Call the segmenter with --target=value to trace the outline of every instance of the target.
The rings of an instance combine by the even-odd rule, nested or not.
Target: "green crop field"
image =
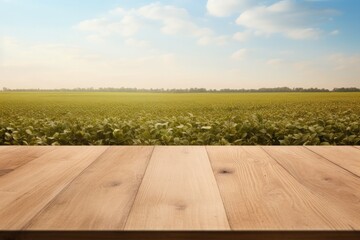
[[[360,145],[360,93],[202,93],[170,94],[164,93],[118,93],[30,92],[26,93],[12,92],[1,92],[0,97],[0,145],[230,145],[329,145]]]

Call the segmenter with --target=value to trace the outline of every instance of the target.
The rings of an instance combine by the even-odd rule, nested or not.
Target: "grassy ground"
[[[304,144],[315,145],[321,144],[360,145],[360,93],[232,93],[226,94],[214,93],[192,94],[138,93],[34,93],[2,92],[0,96],[0,145],[26,144],[31,145],[102,145],[145,145],[150,144],[173,145],[215,145],[222,144],[245,145],[300,145]]]

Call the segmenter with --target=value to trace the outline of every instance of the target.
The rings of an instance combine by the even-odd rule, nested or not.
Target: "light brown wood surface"
[[[134,205],[130,213],[125,229],[128,230],[180,230],[184,229],[191,230],[230,230],[222,201],[217,186],[207,155],[205,147],[180,147],[156,147],[153,153],[152,157],[136,198]]]
[[[100,157],[84,172],[64,191],[53,201],[36,217],[31,221],[27,229],[38,230],[44,230],[48,229],[59,230],[115,230],[124,228],[127,217],[144,174],[153,149],[153,147],[111,147]]]
[[[6,230],[21,229],[42,209],[66,186],[97,158],[101,154],[108,148],[106,147],[62,147],[45,154],[12,172],[0,178],[0,230]]]
[[[4,153],[3,152],[8,150],[13,149],[19,148],[19,146],[14,146],[7,145],[3,146],[0,146],[0,153]]]
[[[334,214],[328,207],[323,205],[320,199],[295,179],[263,150],[259,147],[207,147],[211,162],[227,212],[230,224],[232,229],[241,230],[255,230],[259,229],[274,230],[281,229],[288,230],[315,229],[319,230],[330,229],[351,229],[346,223],[341,220],[341,215]]]
[[[144,230],[277,230],[360,230],[360,177],[358,177],[358,162],[360,151],[359,147],[284,147],[277,146],[267,147],[230,147],[180,146],[132,147],[128,146],[112,147],[72,146],[58,147],[40,147],[0,146],[0,217],[0,230],[119,230],[123,231]]]
[[[341,220],[346,220],[348,226],[352,229],[360,229],[360,178],[343,169],[326,159],[311,151],[304,147],[294,147],[263,147],[263,149],[281,165],[300,183],[322,199],[324,205],[330,207],[333,212],[341,216]]]
[[[39,157],[44,154],[44,153],[49,152],[55,149],[54,147],[47,147],[40,146],[38,147],[1,147],[0,150],[0,177],[11,172],[17,168]]]
[[[360,177],[360,157],[358,154],[359,149],[357,149],[351,146],[343,147],[339,148],[335,147],[324,147],[308,146],[307,148],[325,158],[337,165],[351,172]]]

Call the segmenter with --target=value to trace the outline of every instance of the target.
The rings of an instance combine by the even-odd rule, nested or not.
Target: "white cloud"
[[[249,50],[245,49],[241,49],[233,53],[231,57],[232,59],[240,61],[245,59],[248,56]]]
[[[180,8],[173,6],[167,5],[163,5],[159,3],[154,3],[142,7],[137,11],[139,15],[147,19],[159,21],[163,24],[161,29],[164,34],[175,35],[186,35],[191,36],[197,39],[197,43],[201,45],[206,45],[211,44],[222,45],[226,44],[229,38],[228,36],[217,36],[214,31],[210,29],[205,27],[201,27],[195,23],[189,14],[186,9]]]
[[[163,24],[161,29],[163,33],[172,35],[177,34],[185,34],[195,36],[200,36],[207,35],[211,34],[211,30],[206,28],[202,28],[198,26],[192,22],[188,13],[185,9],[172,6],[165,6],[159,3],[155,3],[144,6],[137,10],[137,13],[141,16],[147,19],[159,21]]]
[[[221,17],[228,16],[235,13],[238,13],[250,6],[254,4],[254,1],[248,0],[208,0],[207,3],[207,9],[209,14],[214,16]]]
[[[149,19],[160,20],[165,22],[169,21],[170,23],[174,18],[175,20],[182,19],[186,19],[190,16],[189,15],[186,9],[177,7],[170,5],[163,5],[159,3],[153,3],[146,5],[138,9],[137,12],[142,16]]]
[[[311,28],[298,28],[300,29],[296,29],[288,30],[285,34],[287,37],[298,40],[307,39],[318,39],[321,35],[323,30]]]
[[[130,46],[135,47],[147,47],[149,44],[148,45],[147,41],[135,39],[136,38],[129,38],[125,40],[125,43]]]
[[[115,34],[119,34],[123,36],[131,36],[137,33],[140,27],[140,22],[133,16],[129,15],[125,15],[120,18],[111,19],[107,17],[91,19],[80,22],[80,23],[75,27],[81,31],[96,33],[101,36],[106,37]]]
[[[252,34],[252,32],[248,30],[241,32],[237,32],[233,35],[233,39],[240,42],[244,42],[248,41]]]
[[[221,46],[227,44],[229,42],[230,38],[229,36],[224,36],[226,35],[220,36],[215,36],[215,35],[211,33],[212,34],[202,36],[199,38],[198,39],[197,43],[200,45],[208,45],[213,44]]]
[[[269,6],[258,6],[247,10],[241,13],[241,15],[237,18],[236,23],[247,28],[257,32],[257,35],[263,34],[267,35],[276,33],[280,33],[291,39],[316,39],[320,37],[323,31],[317,26],[328,20],[331,16],[338,14],[335,10],[325,9],[316,9],[309,3],[301,3],[294,0],[282,0]]]
[[[214,33],[214,31],[208,28],[199,26],[189,14],[186,9],[170,5],[164,5],[160,3],[152,3],[141,7],[127,10],[120,8],[116,8],[112,10],[105,16],[101,18],[98,18],[82,21],[75,27],[81,31],[92,32],[92,39],[95,33],[103,37],[119,34],[125,37],[131,37],[136,35],[144,26],[158,26],[154,23],[161,23],[161,33],[168,35],[176,35],[189,36],[197,39],[197,43],[201,45],[215,44],[222,45],[226,43],[229,38],[228,36],[219,36]]]

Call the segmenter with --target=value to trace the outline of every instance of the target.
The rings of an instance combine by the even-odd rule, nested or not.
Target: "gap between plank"
[[[304,148],[311,152],[330,162],[331,163],[344,170],[358,178],[360,178],[360,176],[345,168],[338,164],[334,162],[322,155],[306,147]]]
[[[293,178],[298,182],[305,187],[307,186],[305,186],[298,181],[292,173],[291,175],[291,172],[286,169],[278,160],[269,153],[262,147],[259,147],[272,159],[281,167]]]
[[[310,192],[316,196],[321,196],[321,199],[319,200],[323,201],[323,194],[319,194],[316,187],[314,190],[312,187],[307,187],[309,186],[302,184],[304,183],[295,178],[295,176],[290,173],[277,159],[274,155],[273,157],[263,146],[263,150],[273,159],[283,168],[298,182],[303,186]],[[339,208],[338,201],[340,199],[332,199],[330,200],[332,201],[327,203],[332,205],[330,206],[334,206],[334,208]],[[339,167],[338,169],[343,169],[343,168],[334,163],[330,161],[324,157],[318,154],[315,155],[320,157],[319,161],[320,160],[324,160],[327,162],[322,162],[324,163],[329,162]],[[351,175],[349,175],[346,173],[341,173],[348,178],[352,175],[353,175],[357,178],[359,177],[350,171]],[[307,148],[303,146],[302,149],[307,149],[305,150],[309,153],[314,153]],[[349,229],[356,229],[349,223],[346,224],[351,228]],[[323,215],[322,212],[319,212],[319,214]],[[340,206],[340,210],[344,208]],[[336,168],[330,166],[329,167],[336,169]],[[346,172],[349,172],[345,168]],[[327,196],[325,200],[329,198]],[[356,220],[357,222],[357,218],[355,218]],[[331,224],[330,227],[332,227]],[[267,148],[270,149],[272,148]]]
[[[153,146],[151,153],[147,162],[147,163],[143,176],[142,174],[142,178],[140,184],[139,184],[136,192],[134,196],[135,196],[134,198],[131,206],[125,221],[124,222],[124,226],[123,230],[125,229],[128,222],[129,217],[132,211],[136,200],[138,195],[139,191],[140,188],[143,183],[144,178],[153,155],[154,151],[156,147],[157,146]]]
[[[205,149],[210,166],[213,174],[219,194],[220,195],[224,210],[227,221],[231,231],[232,229],[232,227],[226,210],[224,201],[222,193],[221,193],[217,179],[215,175],[214,169],[210,159],[210,156],[208,152],[208,146],[205,146]]]
[[[259,147],[272,159],[282,168],[297,182],[312,194],[313,194],[317,195],[313,192],[313,190],[309,188],[297,179],[289,170],[285,167],[274,157],[268,152],[266,150],[264,147]]]
[[[34,219],[40,215],[43,211],[51,205],[60,194],[61,194],[80,176],[92,165],[100,159],[111,147],[107,147],[97,158],[86,167],[76,176],[62,189],[59,192],[37,213],[20,229],[25,230],[29,227],[33,220]]]
[[[360,146],[351,146],[354,148],[358,150],[360,150]]]

